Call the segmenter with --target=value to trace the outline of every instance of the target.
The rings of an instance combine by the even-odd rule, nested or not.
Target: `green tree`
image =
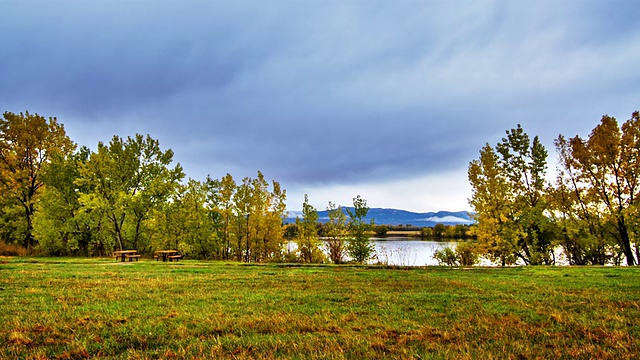
[[[186,184],[178,186],[175,193],[171,196],[170,201],[166,201],[153,209],[147,224],[153,240],[151,244],[154,249],[177,249],[182,254],[203,259],[211,258],[216,251],[218,245],[215,231],[216,221],[207,198],[207,184],[190,178]]]
[[[222,241],[222,246],[221,253],[222,259],[227,260],[231,258],[232,226],[236,207],[234,201],[234,196],[238,187],[231,174],[227,174],[219,180],[213,180],[210,178],[207,179],[210,200],[214,207],[215,211],[220,215],[221,226],[217,228],[218,236]]]
[[[519,124],[516,129],[511,129],[497,146],[497,151],[501,155],[500,166],[506,175],[511,193],[511,219],[518,230],[516,240],[519,251],[515,254],[527,264],[550,264],[554,262],[552,241],[553,227],[545,213],[548,207],[546,200],[546,173],[548,153],[536,135],[532,141]]]
[[[94,230],[82,216],[79,198],[80,194],[90,192],[91,188],[80,188],[75,184],[79,176],[79,164],[85,164],[89,157],[90,150],[83,146],[78,152],[65,157],[60,154],[53,155],[50,163],[45,167],[41,177],[44,184],[44,191],[40,196],[33,221],[34,231],[34,236],[38,243],[38,250],[46,254],[55,255],[105,255],[105,244],[93,236]]]
[[[515,129],[511,129],[494,150],[488,143],[480,152],[480,159],[470,162],[468,174],[473,193],[469,203],[474,207],[476,224],[472,233],[477,236],[479,249],[490,257],[504,265],[520,259],[526,264],[550,264],[554,262],[553,243],[554,226],[545,213],[548,209],[545,184],[547,151],[536,136],[532,142],[520,125]]]
[[[437,262],[438,260],[439,265],[452,266],[459,266],[459,260],[454,250],[450,247],[446,246],[445,248],[439,249],[434,252],[433,257]]]
[[[377,238],[378,237],[385,237],[387,234],[389,230],[389,227],[386,225],[376,225],[378,226],[374,226],[374,232]]]
[[[344,258],[346,251],[345,243],[347,220],[346,215],[341,207],[329,202],[327,209],[329,220],[326,224],[326,243],[330,260],[336,264],[340,264],[344,262]]]
[[[115,135],[109,144],[99,143],[97,152],[92,153],[88,161],[80,166],[80,178],[76,181],[79,186],[92,189],[91,191],[81,194],[79,200],[85,213],[94,224],[101,224],[100,228],[104,236],[112,236],[119,249],[130,248],[146,251],[150,249],[150,239],[152,235],[147,223],[154,209],[161,208],[169,197],[175,192],[184,174],[179,164],[172,168],[168,168],[173,160],[172,150],[162,151],[157,140],[137,134],[134,138],[129,137],[125,140]]]
[[[433,235],[438,238],[442,238],[445,236],[446,232],[446,227],[445,225],[441,223],[437,223],[433,228]]]
[[[250,254],[249,255],[248,250],[250,239],[250,233],[251,229],[250,225],[251,215],[251,178],[247,177],[242,179],[242,184],[238,185],[237,189],[234,195],[235,228],[234,237],[235,238],[233,251],[237,261],[248,261]]]
[[[460,242],[454,249],[448,246],[435,251],[433,256],[435,260],[437,260],[440,265],[453,266],[473,266],[478,262],[479,256],[477,253],[477,247],[469,242]]]
[[[315,263],[323,262],[324,258],[324,255],[320,249],[321,243],[317,234],[318,232],[317,226],[318,220],[318,214],[316,209],[311,205],[309,203],[308,195],[305,193],[302,211],[303,215],[302,219],[297,218],[296,222],[298,229],[298,234],[297,243],[302,262]]]
[[[62,124],[58,123],[56,118],[49,118],[48,120],[41,116],[27,112],[17,115],[6,111],[0,121],[0,193],[2,197],[1,203],[6,207],[20,207],[22,214],[23,223],[12,226],[12,230],[20,230],[23,244],[27,249],[31,249],[35,244],[33,233],[33,217],[35,213],[37,199],[42,190],[44,185],[40,175],[43,169],[53,156],[59,155],[64,156],[70,155],[74,151],[76,146],[67,135]],[[12,209],[6,209],[3,213],[12,214]]]
[[[250,179],[249,206],[249,217],[247,218],[250,229],[248,233],[245,250],[248,255],[247,260],[258,262],[280,257],[282,250],[284,240],[283,236],[284,232],[282,225],[285,217],[286,203],[286,191],[284,191],[278,182],[272,180],[271,187],[263,174],[258,170],[256,178]]]
[[[433,237],[433,229],[428,227],[422,227],[420,230],[420,234],[422,239]]]
[[[346,210],[349,216],[349,222],[348,226],[349,232],[349,242],[347,248],[347,253],[355,262],[362,263],[368,262],[373,256],[375,252],[374,246],[370,239],[370,233],[374,223],[372,219],[368,224],[365,220],[369,209],[366,200],[359,195],[353,199],[353,209],[346,208]]]

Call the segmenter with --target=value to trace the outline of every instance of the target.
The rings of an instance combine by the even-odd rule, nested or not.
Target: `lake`
[[[438,265],[438,262],[432,257],[435,251],[448,247],[455,248],[458,242],[454,241],[446,242],[442,242],[418,240],[414,240],[401,237],[396,238],[392,237],[386,238],[372,238],[371,240],[375,246],[376,258],[371,263],[380,263],[399,266],[421,266]]]
[[[435,251],[448,247],[454,248],[459,241],[428,241],[403,237],[388,237],[384,238],[370,238],[375,248],[375,258],[368,262],[372,264],[378,263],[396,266],[426,266],[439,265],[437,261],[432,257]],[[287,246],[289,251],[295,251],[297,247],[295,241],[290,241]],[[328,250],[323,247],[323,251],[328,255]]]

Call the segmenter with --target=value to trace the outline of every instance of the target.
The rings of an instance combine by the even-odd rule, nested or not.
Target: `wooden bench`
[[[137,262],[138,260],[141,256],[140,254],[128,254],[127,253],[126,258],[128,258],[130,262],[135,258]]]
[[[179,254],[175,255],[167,256],[167,258],[170,262],[174,260],[175,259],[177,263],[178,260],[183,258],[183,255],[177,255]]]

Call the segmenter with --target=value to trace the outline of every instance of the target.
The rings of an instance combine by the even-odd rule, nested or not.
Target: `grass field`
[[[503,359],[510,358],[625,359],[638,358],[640,351],[640,268],[612,267],[567,268],[541,267],[452,269],[448,268],[402,268],[264,265],[248,265],[190,261],[175,263],[144,261],[122,264],[109,259],[18,258],[0,258],[0,358],[51,359],[112,358],[116,359],[207,358],[412,359]]]

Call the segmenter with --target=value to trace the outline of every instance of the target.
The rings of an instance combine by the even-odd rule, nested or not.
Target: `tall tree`
[[[132,248],[142,251],[148,250],[151,235],[146,222],[153,210],[163,205],[170,195],[173,194],[184,175],[182,168],[179,164],[172,168],[168,167],[174,159],[172,150],[162,151],[157,140],[137,134],[133,138],[129,137],[125,140],[115,135],[109,144],[99,143],[97,153],[92,153],[88,161],[80,167],[80,177],[76,183],[81,186],[90,186],[92,191],[81,194],[80,201],[85,212],[94,220],[106,225],[102,228],[113,236],[119,249]]]
[[[219,237],[222,241],[220,252],[222,259],[227,260],[231,258],[231,252],[232,226],[236,207],[234,201],[234,196],[238,187],[231,174],[227,174],[219,180],[214,180],[209,177],[207,179],[209,197],[209,201],[220,218],[221,226],[216,228]]]
[[[285,240],[284,237],[284,229],[283,225],[284,221],[287,216],[286,207],[286,190],[281,187],[280,183],[274,180],[272,183],[272,189],[268,194],[268,198],[266,212],[263,216],[264,222],[263,233],[261,234],[262,242],[262,253],[261,257],[262,261],[275,258],[280,258],[282,254]]]
[[[217,238],[215,232],[215,223],[212,210],[209,206],[207,198],[207,184],[190,178],[186,184],[180,185],[169,201],[158,207],[154,207],[153,212],[150,216],[153,220],[153,228],[150,229],[154,236],[153,247],[157,249],[164,248],[178,249],[182,254],[187,254],[191,257],[207,259],[217,252]]]
[[[91,188],[81,188],[75,183],[79,176],[79,164],[85,164],[89,157],[90,150],[83,146],[79,151],[67,157],[57,154],[53,156],[51,161],[45,168],[42,174],[42,179],[45,186],[37,205],[37,210],[33,220],[34,236],[38,243],[38,248],[44,253],[54,255],[104,255],[108,244],[104,244],[99,238],[93,236],[94,232],[89,223],[81,215],[81,206],[79,200],[80,194],[90,192]]]
[[[309,202],[308,195],[305,193],[302,211],[303,215],[302,219],[295,219],[298,226],[298,234],[297,243],[301,256],[302,261],[311,263],[314,262],[322,262],[324,256],[320,250],[321,243],[319,239],[317,225],[319,217],[317,211]]]
[[[633,215],[638,206],[640,170],[640,116],[638,112],[634,112],[631,118],[620,127],[616,119],[606,115],[602,117],[600,124],[593,129],[587,140],[577,136],[569,140],[573,162],[569,166],[574,173],[578,183],[586,185],[585,201],[599,211],[611,236],[613,236],[625,257],[628,265],[633,265],[637,263],[637,259],[632,247],[634,230],[636,222]]]
[[[330,260],[336,264],[340,264],[344,262],[344,258],[346,251],[345,243],[347,218],[341,206],[337,206],[331,202],[329,202],[327,209],[329,220],[325,225],[326,233],[326,242]]]
[[[58,123],[56,118],[45,119],[37,114],[32,114],[28,112],[17,114],[5,112],[0,120],[0,192],[6,205],[15,204],[22,208],[24,223],[23,245],[28,249],[32,249],[34,242],[32,221],[35,211],[36,201],[43,187],[43,183],[40,176],[43,168],[55,154],[65,156],[71,154],[76,146],[67,135],[62,124]]]
[[[479,240],[489,252],[500,257],[502,263],[512,262],[511,256],[521,259],[525,264],[552,264],[555,260],[553,250],[553,227],[545,213],[548,207],[545,189],[546,164],[547,152],[537,136],[532,141],[519,124],[516,129],[511,129],[497,146],[495,151],[488,145],[483,148],[480,161],[473,161],[469,167],[469,177],[473,190],[473,196],[469,203],[475,208],[478,225],[476,231]]]
[[[517,251],[516,241],[512,239],[510,229],[511,225],[511,208],[509,204],[509,189],[506,177],[500,168],[498,155],[490,145],[486,144],[480,151],[480,157],[470,163],[468,173],[469,179],[472,186],[472,196],[469,201],[475,212],[474,218],[476,222],[471,231],[478,239],[479,252],[486,254],[494,261],[499,262],[502,266],[515,263],[516,259],[514,255]]]
[[[555,142],[558,155],[558,172],[555,186],[549,189],[550,209],[549,215],[556,223],[559,243],[569,263],[573,265],[603,265],[610,261],[613,257],[610,251],[612,237],[608,235],[601,215],[596,202],[591,201],[590,190],[588,184],[580,179],[582,176],[572,152],[571,143],[561,134]]]
[[[366,217],[368,213],[367,201],[358,194],[353,200],[353,209],[346,208],[346,210],[349,216],[349,222],[348,226],[349,232],[349,242],[347,248],[348,255],[355,261],[361,263],[365,263],[373,257],[375,250],[373,244],[370,240],[370,233],[375,221],[366,222]]]
[[[253,220],[251,217],[252,205],[251,192],[251,178],[245,177],[237,188],[237,190],[234,195],[235,215],[235,246],[234,250],[237,261],[249,261],[250,255],[249,250],[251,235],[251,221]]]

